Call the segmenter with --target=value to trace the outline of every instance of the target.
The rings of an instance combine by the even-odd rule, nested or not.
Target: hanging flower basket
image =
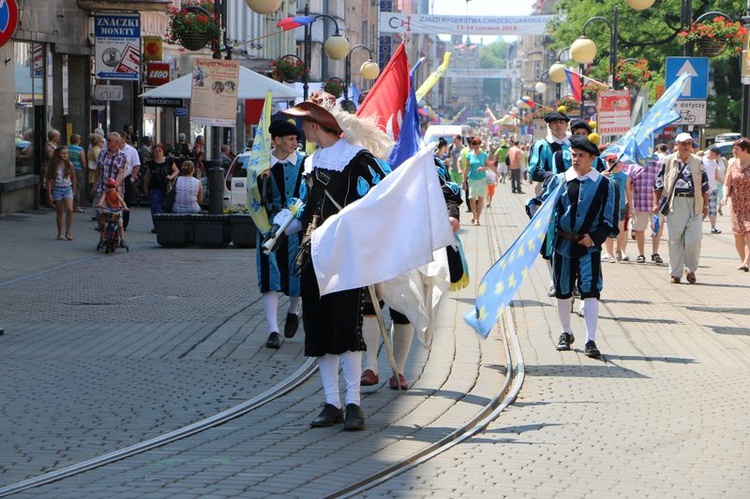
[[[323,90],[337,98],[341,96],[343,92],[343,83],[340,78],[332,77],[325,81],[323,86]]]
[[[213,11],[213,4],[209,2],[192,1],[183,3],[180,9],[170,6],[166,9],[169,19],[167,40],[172,43],[178,43],[189,50],[198,50],[204,47],[210,42],[218,40],[221,35],[221,25],[218,17]]]
[[[700,54],[706,57],[715,57],[720,55],[727,49],[725,44],[713,39],[705,38],[706,39],[701,39],[696,42],[696,45]]]
[[[304,73],[305,69],[303,61],[297,56],[289,54],[281,57],[278,59],[272,62],[273,70],[272,77],[279,81],[291,83],[300,81]]]
[[[712,19],[707,19],[693,24],[688,30],[678,33],[678,42],[683,43],[695,43],[703,55],[711,57],[726,55],[740,54],[747,36],[747,30],[740,22],[732,21],[721,16],[717,16]]]
[[[647,59],[641,59],[637,61],[633,60],[621,60],[617,63],[615,77],[617,81],[629,87],[640,87],[652,79],[652,73],[649,69]]]
[[[201,49],[207,45],[210,40],[208,36],[202,33],[194,32],[185,32],[178,35],[178,40],[180,44],[186,49],[192,51],[196,51]]]

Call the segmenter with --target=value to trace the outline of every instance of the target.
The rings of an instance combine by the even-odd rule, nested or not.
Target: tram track
[[[492,397],[464,424],[438,440],[393,462],[392,457],[386,466],[337,490],[322,493],[327,497],[351,497],[386,482],[399,475],[430,460],[483,431],[516,397],[524,381],[525,369],[511,314],[506,314],[499,328],[505,362],[500,362],[504,369],[504,380]],[[177,441],[191,437],[246,415],[276,399],[292,392],[312,376],[317,369],[313,360],[308,359],[293,373],[281,382],[243,403],[210,417],[143,442],[0,488],[0,498],[24,491],[42,487],[71,478],[140,454],[144,454]],[[452,406],[445,408],[443,413],[432,415],[434,425],[457,404],[480,396],[474,391],[480,378],[479,370],[483,363],[480,355],[476,376],[466,392],[457,397]],[[488,226],[488,239],[493,260],[499,253],[493,230]],[[449,385],[450,377],[458,371],[454,365],[442,384],[430,396],[439,396],[439,391]],[[375,451],[385,453],[387,446]],[[454,334],[468,334],[465,329]],[[455,335],[453,342],[461,343]],[[425,425],[420,431],[431,428]]]

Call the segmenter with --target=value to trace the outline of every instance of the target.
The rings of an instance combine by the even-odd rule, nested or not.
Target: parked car
[[[729,142],[733,142],[741,138],[741,134],[736,132],[726,133],[719,134],[714,138],[714,143]]]
[[[246,150],[237,155],[227,170],[225,177],[225,182],[223,200],[223,206],[226,208],[240,205],[246,205],[247,201],[247,165],[250,154],[250,150]]]

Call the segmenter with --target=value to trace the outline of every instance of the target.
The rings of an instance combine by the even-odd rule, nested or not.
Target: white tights
[[[376,316],[365,316],[363,323],[363,336],[368,349],[363,355],[363,368],[372,370],[376,375],[379,373],[378,366],[378,354],[380,342],[380,330]],[[405,364],[408,357],[413,339],[414,329],[411,324],[399,324],[393,323],[391,329],[391,340],[393,344],[394,355],[397,369],[400,374],[404,374]]]
[[[262,294],[262,304],[266,321],[270,332],[279,332],[278,318],[277,314],[279,298],[279,293],[275,291],[270,291]],[[301,299],[300,297],[289,297],[289,304],[288,313],[297,315],[300,307]]]
[[[598,323],[599,303],[596,298],[585,298],[583,301],[584,319],[587,336],[587,341],[595,341],[597,327]],[[562,327],[563,332],[571,333],[571,309],[572,297],[565,299],[557,299],[557,303],[558,313]]]
[[[345,403],[350,404],[360,405],[360,377],[362,361],[362,357],[361,352],[356,352],[348,351],[339,355],[331,354],[326,354],[318,358],[318,363],[325,395],[326,403],[333,405],[338,408],[342,407],[339,391],[339,358],[346,386]]]

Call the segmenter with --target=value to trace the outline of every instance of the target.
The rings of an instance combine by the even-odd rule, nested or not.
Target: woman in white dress
[[[177,177],[174,189],[176,189],[175,199],[173,207],[173,213],[197,213],[201,211],[200,204],[203,198],[203,189],[200,180],[194,177],[195,169],[194,162],[187,160],[182,163],[180,170],[180,176]]]

